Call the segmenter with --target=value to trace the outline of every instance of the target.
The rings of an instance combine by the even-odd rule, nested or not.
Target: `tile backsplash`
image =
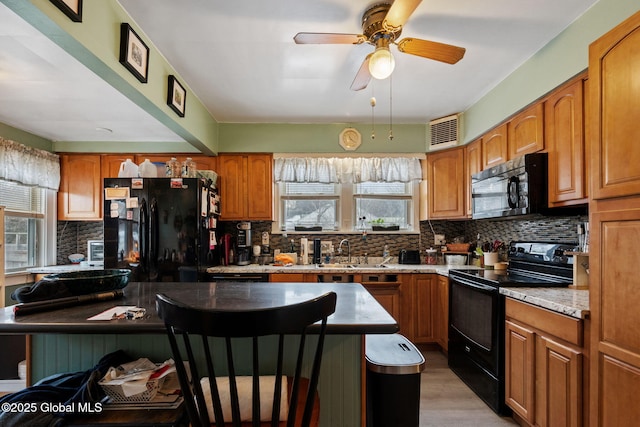
[[[289,252],[290,239],[294,239],[295,252],[300,252],[299,242],[301,237],[306,237],[310,240],[317,238],[332,241],[335,248],[344,237],[349,239],[352,254],[356,256],[367,254],[374,257],[382,256],[384,245],[389,245],[390,254],[395,257],[401,249],[419,249],[423,254],[425,249],[433,246],[434,234],[444,234],[448,242],[459,236],[464,237],[467,242],[475,242],[479,233],[482,241],[500,240],[505,242],[522,240],[577,242],[578,238],[577,231],[578,225],[588,221],[588,215],[564,216],[554,217],[535,215],[524,218],[493,220],[457,221],[421,221],[419,234],[368,234],[364,240],[361,234],[351,234],[345,235],[316,233],[283,235],[279,234],[270,235],[272,249],[278,249]],[[59,221],[57,225],[57,264],[68,264],[68,255],[75,253],[87,254],[87,240],[103,238],[103,222]],[[271,221],[253,221],[252,225],[252,244],[260,244],[262,231],[271,232]],[[220,221],[220,233],[231,233],[235,235],[237,222]]]

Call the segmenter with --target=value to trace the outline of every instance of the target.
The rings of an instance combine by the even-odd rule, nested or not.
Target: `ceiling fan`
[[[392,3],[379,3],[372,6],[365,11],[362,18],[362,34],[326,33],[316,33],[302,32],[295,35],[294,40],[296,44],[357,44],[368,43],[376,47],[375,51],[366,56],[351,85],[352,90],[357,91],[366,88],[372,76],[379,79],[387,78],[392,72],[395,65],[395,61],[389,49],[389,44],[396,44],[398,51],[450,64],[455,64],[463,57],[465,52],[464,48],[432,41],[412,38],[405,38],[396,42],[402,31],[403,26],[422,0],[396,0]]]

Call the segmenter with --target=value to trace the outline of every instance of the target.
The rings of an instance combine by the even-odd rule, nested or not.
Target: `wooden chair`
[[[320,369],[327,319],[335,310],[337,296],[333,291],[311,300],[281,307],[255,310],[233,310],[201,309],[185,305],[161,293],[156,296],[157,313],[165,324],[188,414],[193,427],[214,425],[210,420],[196,361],[203,360],[209,380],[202,382],[209,385],[216,427],[227,425],[239,426],[250,425],[255,427],[265,425],[308,426],[316,424],[319,417],[318,399],[316,391]],[[251,424],[241,424],[237,379],[232,338],[244,338],[251,343],[251,408]],[[259,376],[276,374],[270,424],[260,424],[260,405]],[[232,420],[224,420],[220,396],[227,389],[218,386],[214,365],[219,367],[226,362],[231,406]],[[277,340],[277,360],[271,361],[275,366],[275,372],[262,373],[259,368],[260,362],[259,343],[264,353],[268,353],[264,346],[272,347]],[[289,340],[298,341],[294,372],[283,373],[283,362],[285,358],[285,334]],[[282,375],[288,375],[288,416],[285,424],[280,422]],[[307,348],[313,352],[309,378],[303,378],[301,372],[306,342]],[[320,321],[319,332],[312,335],[318,339],[314,350],[313,339],[305,340],[309,326]],[[274,342],[259,338],[274,335]],[[217,343],[224,348],[224,353],[216,348]],[[178,336],[182,336],[183,346],[179,344]],[[214,359],[223,359],[216,365]],[[187,370],[185,366],[184,361],[189,361]],[[208,337],[218,337],[214,341]]]

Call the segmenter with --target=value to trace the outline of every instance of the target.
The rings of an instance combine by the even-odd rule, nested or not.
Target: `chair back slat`
[[[225,422],[238,427],[242,425],[241,399],[238,389],[238,374],[234,360],[249,356],[243,353],[247,346],[243,339],[249,338],[250,363],[242,368],[251,370],[251,395],[249,411],[252,425],[257,427],[261,426],[261,395],[265,398],[273,392],[272,404],[269,408],[271,416],[270,425],[276,427],[280,422],[283,393],[287,393],[288,404],[286,426],[309,426],[314,412],[315,395],[319,376],[328,316],[335,311],[336,293],[330,292],[312,300],[290,305],[265,309],[241,310],[205,309],[189,306],[162,294],[156,296],[157,313],[165,324],[189,418],[192,426],[210,426],[211,422],[205,394],[211,397],[211,411],[217,427],[225,426]],[[273,348],[264,353],[264,344],[271,345],[271,341],[262,342],[259,338],[268,336],[277,337],[277,349],[275,360],[263,361],[264,354],[272,356]],[[295,335],[298,341],[294,364],[285,370],[285,361],[292,359],[285,345]],[[307,328],[320,321],[320,332],[312,334],[318,338],[313,348],[313,342],[307,339]],[[215,367],[227,369],[228,385],[221,389]],[[275,374],[273,390],[261,390],[266,386],[260,380],[261,376]],[[229,394],[231,420],[224,419],[225,412],[221,400],[225,393]],[[303,388],[301,379],[306,360],[311,369]],[[209,380],[202,383],[198,364],[204,365]],[[282,379],[285,374],[289,380],[289,385],[285,390]],[[201,337],[201,342],[192,342],[191,337]],[[226,359],[226,363],[214,360],[217,356]],[[305,350],[309,346],[310,356],[305,358]],[[189,373],[185,367],[184,361],[188,361]],[[179,345],[178,336],[182,336],[182,345]],[[209,387],[208,394],[202,389]]]

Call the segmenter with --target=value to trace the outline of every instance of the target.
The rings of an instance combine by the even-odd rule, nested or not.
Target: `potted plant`
[[[378,218],[375,220],[370,221],[371,226],[373,231],[395,231],[399,230],[399,225],[395,224],[385,224],[385,219],[383,218]]]

